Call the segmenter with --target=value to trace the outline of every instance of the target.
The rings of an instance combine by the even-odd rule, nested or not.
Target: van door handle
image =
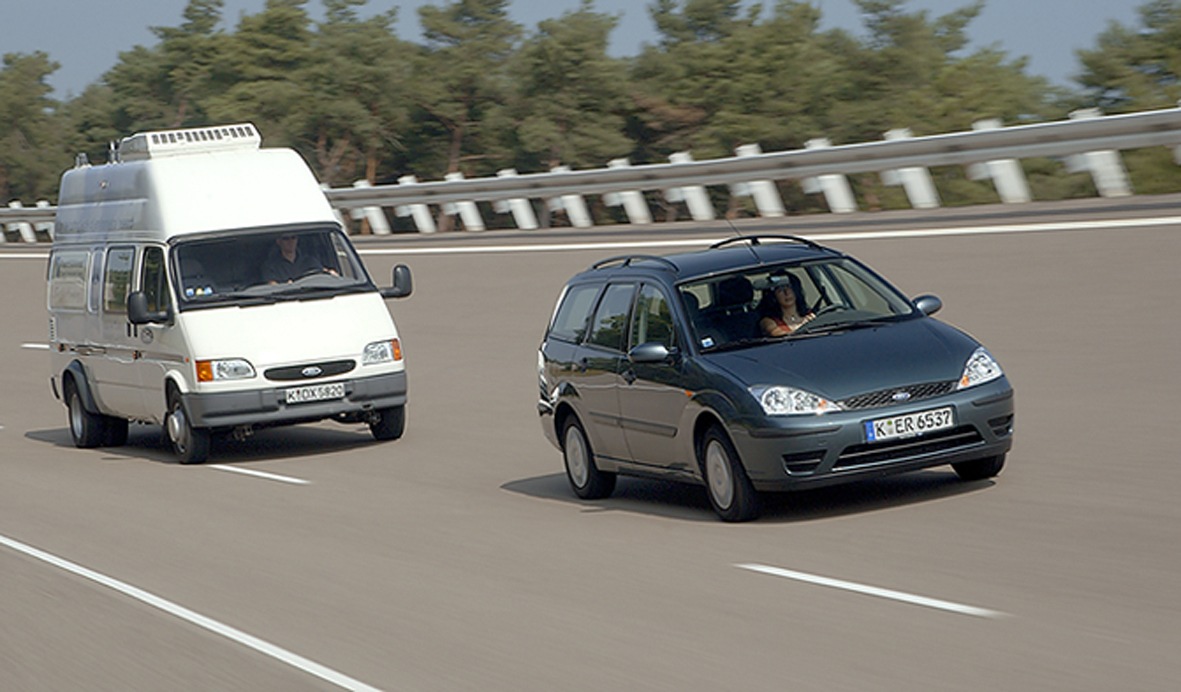
[[[588,359],[584,357],[578,363],[576,367],[579,373],[584,373],[588,370],[589,363]]]
[[[626,382],[629,385],[633,384],[637,378],[636,373],[634,369],[629,368],[622,373],[622,377]]]

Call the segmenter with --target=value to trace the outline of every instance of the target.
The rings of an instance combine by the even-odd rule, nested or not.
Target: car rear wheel
[[[968,481],[981,480],[996,477],[1004,467],[1006,455],[1002,454],[996,456],[973,460],[965,462],[953,463],[952,467],[961,480]]]
[[[369,425],[371,433],[376,440],[385,441],[398,439],[403,435],[405,426],[405,406],[397,406],[379,410],[375,419]]]
[[[736,450],[726,433],[715,424],[706,433],[700,442],[698,454],[711,505],[720,518],[729,522],[739,522],[751,520],[757,517],[760,510],[758,497],[742,465]]]
[[[211,432],[205,428],[196,428],[192,426],[179,395],[174,389],[169,396],[169,410],[165,423],[165,431],[174,452],[181,464],[196,464],[204,462],[207,458],[211,447]]]
[[[583,499],[598,499],[607,497],[613,492],[616,481],[616,474],[600,471],[596,466],[592,449],[585,432],[577,416],[571,415],[563,422],[562,445],[565,468],[570,485],[577,496]]]

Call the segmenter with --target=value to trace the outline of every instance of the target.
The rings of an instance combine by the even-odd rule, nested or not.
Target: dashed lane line
[[[302,485],[310,484],[310,481],[298,478],[249,469],[226,465],[215,464],[206,466],[208,468],[223,471],[231,472],[254,477],[291,484]]]

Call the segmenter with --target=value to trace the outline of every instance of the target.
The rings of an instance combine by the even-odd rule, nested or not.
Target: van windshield
[[[177,241],[171,252],[172,270],[181,310],[230,304],[253,304],[295,299],[330,297],[343,293],[376,290],[351,244],[339,229],[328,227],[292,229],[288,228],[193,237]]]

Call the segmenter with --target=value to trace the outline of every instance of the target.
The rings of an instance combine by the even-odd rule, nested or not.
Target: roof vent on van
[[[121,140],[115,150],[119,161],[141,160],[197,153],[206,153],[236,150],[259,149],[261,142],[261,137],[254,126],[249,123],[231,125],[137,133]]]

